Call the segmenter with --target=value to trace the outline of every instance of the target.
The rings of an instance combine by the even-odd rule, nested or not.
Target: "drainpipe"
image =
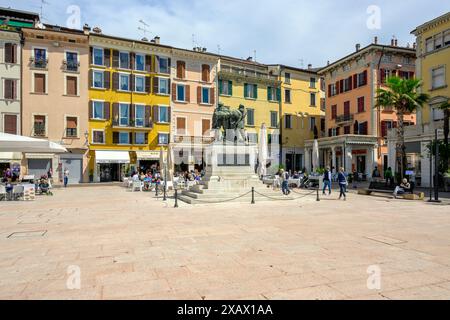
[[[282,119],[283,119],[282,114],[282,76],[281,78],[282,71],[281,73],[282,69],[279,65],[279,70],[280,88],[280,92],[279,111],[279,133],[280,131],[279,140],[279,163],[281,166],[283,157],[282,156],[282,144],[283,146],[282,133],[283,126]]]
[[[20,77],[19,81],[20,91],[20,113],[19,117],[20,119],[20,135],[23,135],[23,87],[22,89],[23,83],[23,48],[25,43],[25,39],[22,32],[20,32]]]

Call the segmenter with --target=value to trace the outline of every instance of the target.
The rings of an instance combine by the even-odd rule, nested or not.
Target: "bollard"
[[[251,204],[255,204],[254,191],[255,193],[254,187],[252,187],[252,197]]]
[[[317,193],[317,196],[316,201],[320,201],[319,194],[319,188],[316,189]]]
[[[165,182],[164,186],[163,189],[164,187],[163,192],[163,201],[166,201],[167,200],[166,193],[166,182]]]
[[[158,197],[158,183],[156,183],[155,188],[155,196]]]
[[[178,190],[179,189],[175,188],[175,201],[174,208],[178,208]]]

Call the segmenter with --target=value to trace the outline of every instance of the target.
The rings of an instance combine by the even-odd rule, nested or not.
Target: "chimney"
[[[202,52],[207,52],[207,48],[202,48]]]
[[[245,60],[249,61],[253,61],[253,58],[250,56]]]
[[[330,65],[330,61],[328,59],[327,64],[328,65]]]
[[[357,53],[360,49],[361,47],[361,46],[358,42],[355,46],[356,50]]]
[[[374,38],[374,44],[378,44],[378,38],[376,35]]]
[[[145,37],[141,39],[141,41],[148,42],[149,40]]]
[[[90,31],[91,31],[91,29],[88,24],[84,24],[83,29],[83,31],[85,35],[89,35]]]
[[[395,41],[393,37],[391,40],[391,46],[394,46],[394,41]]]
[[[394,41],[394,46],[398,47],[396,46],[398,46],[398,41],[396,38]]]
[[[413,45],[413,49],[416,49],[416,42],[414,42]]]
[[[159,36],[155,36],[154,39],[153,38],[155,44],[160,44],[160,37]]]
[[[308,70],[312,69],[312,64],[308,64]]]
[[[102,30],[98,27],[94,27],[93,30],[94,33],[98,34],[102,34]]]

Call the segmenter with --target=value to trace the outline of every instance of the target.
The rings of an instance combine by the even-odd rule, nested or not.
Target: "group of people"
[[[201,181],[205,173],[204,170],[200,171],[196,169],[194,170],[181,172],[177,172],[175,175],[176,178],[184,180],[185,182],[192,181]]]
[[[340,167],[337,176],[337,180],[340,190],[339,200],[343,199],[345,202],[346,198],[346,195],[348,183],[347,176],[343,167]],[[330,167],[326,167],[326,168],[323,175],[323,188],[322,192],[324,196],[327,193],[325,193],[328,187],[328,195],[332,195],[331,194],[332,173]]]

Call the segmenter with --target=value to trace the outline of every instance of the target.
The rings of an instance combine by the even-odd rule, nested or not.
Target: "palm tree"
[[[397,127],[397,142],[396,146],[397,156],[397,165],[402,179],[404,176],[406,161],[406,148],[404,138],[404,117],[405,113],[412,113],[422,107],[429,99],[428,94],[418,93],[418,89],[421,85],[421,81],[418,79],[405,79],[394,76],[388,78],[386,82],[387,89],[381,88],[377,88],[377,98],[376,107],[387,108],[393,108],[396,112],[398,118],[399,124]]]
[[[450,123],[449,125],[450,117],[450,100],[441,104],[439,108],[444,111],[444,142],[446,150],[447,159],[445,159],[444,163],[444,167],[445,171],[447,171],[449,166],[448,161],[449,161],[448,157],[449,151],[450,153],[449,146],[449,141]]]

